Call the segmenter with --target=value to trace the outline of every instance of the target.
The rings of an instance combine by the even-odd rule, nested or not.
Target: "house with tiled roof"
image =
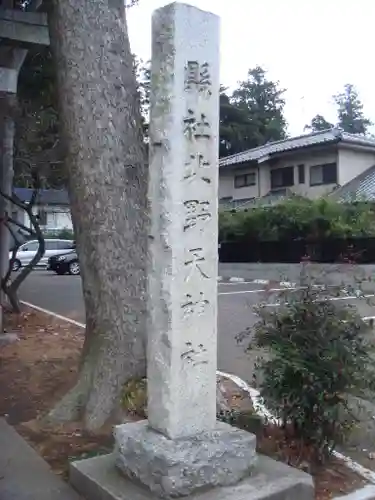
[[[219,203],[222,208],[244,208],[256,205],[269,205],[294,194],[314,198],[330,194],[350,198],[354,196],[348,192],[369,190],[372,185],[375,200],[375,139],[346,133],[334,128],[330,129],[270,143],[230,156],[221,158],[219,164]]]
[[[39,217],[40,224],[42,229],[47,232],[60,231],[64,229],[72,230],[72,222],[71,218],[69,197],[66,190],[46,189],[40,189],[37,194],[34,211]],[[23,202],[29,203],[33,193],[33,189],[14,187],[14,194]],[[13,218],[24,225],[30,227],[30,222],[25,212],[13,205]]]

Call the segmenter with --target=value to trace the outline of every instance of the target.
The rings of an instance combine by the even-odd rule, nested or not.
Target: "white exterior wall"
[[[258,177],[258,171],[257,167],[252,167],[233,169],[229,167],[227,172],[224,168],[224,172],[219,171],[219,199],[227,197],[231,197],[234,199],[239,199],[250,198],[259,196]],[[234,180],[237,175],[243,175],[249,173],[255,173],[256,177],[256,185],[252,186],[248,186],[239,188],[235,188],[234,184]]]
[[[49,229],[60,230],[67,229],[72,231],[73,228],[70,211],[69,207],[65,205],[57,206],[50,205],[52,206],[36,206],[32,212],[36,213],[40,210],[45,210],[47,213],[47,225],[42,227],[42,229]],[[24,210],[14,207],[11,216],[20,223],[29,228],[32,227],[28,216]],[[23,243],[24,237],[20,236],[20,229],[16,226],[12,227],[16,233],[19,233],[19,240]],[[14,243],[15,242],[11,236],[10,248],[12,248]]]
[[[292,153],[272,162],[266,162],[259,164],[259,175],[258,172],[258,167],[227,168],[223,167],[220,171],[219,176],[219,199],[227,197],[231,197],[235,200],[254,197],[254,198],[268,194],[271,188],[271,170],[292,166],[294,166],[294,185],[290,189],[304,196],[313,197],[318,197],[330,192],[334,188],[335,184],[314,186],[310,186],[310,167],[315,165],[338,162],[338,170],[339,168],[338,155],[335,147],[322,151],[318,151],[295,154]],[[236,175],[246,174],[247,173],[256,172],[257,185],[240,188],[234,188],[234,179]],[[305,184],[298,184],[298,165],[305,164]]]
[[[46,226],[42,226],[48,229],[56,229],[60,230],[64,229],[73,230],[73,226],[69,207],[65,205],[51,205],[47,206],[43,205],[33,207],[33,213],[36,214],[40,211],[45,211],[47,214],[47,222]],[[29,219],[27,215],[23,210],[18,210],[18,220],[22,223],[28,227],[30,227],[30,223]]]
[[[73,228],[70,212],[67,208],[62,209],[61,206],[58,211],[58,207],[48,207],[47,212],[47,229],[67,229],[72,230]]]
[[[310,185],[310,167],[317,165],[321,165],[331,163],[338,163],[338,177],[339,175],[339,168],[338,155],[335,146],[327,150],[305,153],[294,154],[287,157],[282,158],[271,166],[268,166],[268,178],[270,181],[270,169],[281,168],[290,166],[294,166],[294,185],[290,189],[294,192],[306,197],[315,198],[325,195],[332,191],[336,184],[325,184],[313,186]],[[303,164],[305,165],[305,184],[299,184],[298,179],[298,165]],[[270,182],[269,182],[267,192],[261,194],[264,195],[268,193],[270,189]]]
[[[233,196],[234,186],[234,177],[233,173],[234,172],[229,169],[228,171],[222,170],[224,171],[219,171],[219,199],[227,197],[235,197]]]
[[[342,186],[362,173],[369,168],[375,165],[375,152],[370,152],[359,149],[356,150],[348,148],[344,146],[340,146],[338,154],[339,158],[339,176],[338,183]]]

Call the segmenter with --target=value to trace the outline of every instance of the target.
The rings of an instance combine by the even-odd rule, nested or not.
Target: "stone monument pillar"
[[[148,377],[148,420],[117,426],[115,430],[115,449],[112,455],[75,462],[71,467],[71,481],[78,490],[92,500],[144,500],[185,497],[202,500],[275,499],[295,498],[313,500],[313,491],[311,478],[280,463],[255,455],[256,439],[254,435],[216,420],[217,278],[218,147],[219,121],[219,21],[216,16],[185,4],[173,3],[156,11],[153,18],[153,39],[150,136],[149,197],[151,212],[147,349]]]
[[[173,3],[156,11],[153,17],[149,185],[149,199],[151,216],[147,352],[148,374],[148,422],[117,427],[115,434],[117,445],[117,465],[128,476],[135,477],[157,494],[163,496],[186,495],[204,487],[234,483],[248,474],[255,460],[255,436],[216,421],[217,296],[219,85],[219,18],[214,15],[185,4]]]
[[[219,20],[216,16],[187,5],[175,3],[158,10],[153,17],[153,43],[151,89],[149,190],[151,218],[149,286],[148,373],[148,415],[150,426],[170,438],[186,437],[214,429],[216,421],[217,298],[218,184],[219,88]]]

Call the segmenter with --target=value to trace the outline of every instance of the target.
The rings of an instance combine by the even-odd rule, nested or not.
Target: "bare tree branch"
[[[29,202],[24,202],[14,193],[10,196],[0,190],[0,196],[22,209],[28,215],[32,228],[29,228],[11,217],[7,216],[7,226],[16,241],[18,241],[11,229],[10,222],[19,227],[30,235],[38,239],[38,249],[32,260],[24,267],[14,280],[9,283],[16,255],[19,245],[13,249],[12,255],[6,275],[1,282],[2,289],[7,296],[15,312],[19,313],[21,309],[19,300],[17,294],[19,287],[44,255],[45,249],[44,237],[40,228],[38,216],[33,213],[33,209],[36,201],[39,187],[39,179],[38,174],[34,168],[31,172],[34,185],[34,189]]]
[[[10,221],[11,220],[5,220],[4,223],[7,228],[11,234],[13,238],[17,245],[21,245],[23,243],[18,239],[17,235],[16,230],[15,232],[11,226]]]
[[[38,191],[38,190],[40,186],[40,180],[37,172],[36,169],[32,169],[31,173],[34,187],[38,187],[34,189],[31,197],[29,202],[29,206],[34,206],[36,202]]]
[[[6,226],[13,238],[16,244],[13,249],[12,251],[12,255],[9,264],[8,269],[6,274],[1,281],[1,287],[4,291],[6,287],[9,280],[10,279],[13,268],[14,263],[16,259],[16,255],[21,243],[17,236],[16,232],[13,229],[8,221],[4,221],[5,226]],[[14,306],[15,305],[11,302],[12,306],[13,308]],[[11,301],[11,298],[8,296],[9,300]]]
[[[31,272],[32,270],[38,263],[43,256],[45,252],[45,244],[44,237],[40,228],[39,221],[37,216],[33,214],[31,205],[27,205],[27,209],[26,211],[30,219],[30,221],[34,229],[34,233],[39,243],[37,252],[34,256],[30,263],[26,265],[8,287],[9,293],[15,294],[21,284]]]
[[[26,210],[25,206],[26,207],[27,205],[14,193],[11,195],[9,195],[0,190],[0,196],[1,196],[8,201],[12,203],[18,207],[24,210]]]
[[[21,157],[17,157],[13,160],[16,162],[20,162],[26,164],[30,170],[31,172],[32,168],[32,165],[30,161],[25,159],[26,158]]]
[[[34,231],[26,226],[15,219],[11,218],[13,217],[8,217],[7,220],[11,223],[15,225],[32,236],[35,235]],[[1,196],[1,192],[0,194]]]
[[[41,5],[42,4],[42,0],[31,0],[28,4],[28,10],[31,11],[37,11]]]

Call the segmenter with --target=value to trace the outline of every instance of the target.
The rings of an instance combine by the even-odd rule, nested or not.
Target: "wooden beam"
[[[9,9],[0,9],[0,39],[2,42],[15,47],[25,48],[29,48],[33,45],[49,45],[49,33],[48,29],[47,16],[45,13],[33,12],[26,12]]]

